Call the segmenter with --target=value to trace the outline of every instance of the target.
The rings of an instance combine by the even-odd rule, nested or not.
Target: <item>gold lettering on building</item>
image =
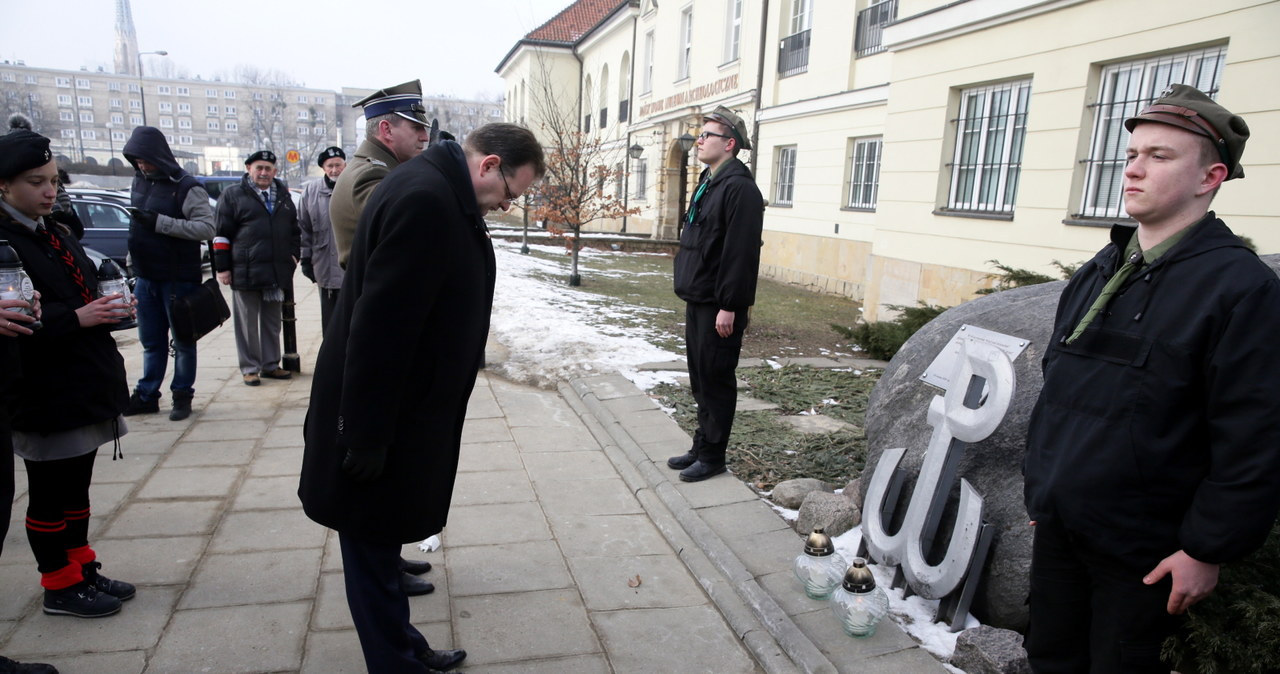
[[[677,93],[645,104],[640,107],[639,114],[641,118],[686,104],[691,104],[727,92],[733,91],[738,88],[739,74],[733,74],[710,83]]]

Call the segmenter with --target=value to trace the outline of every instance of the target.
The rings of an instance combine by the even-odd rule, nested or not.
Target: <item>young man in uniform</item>
[[[668,466],[679,471],[681,481],[698,482],[726,471],[726,452],[736,407],[736,368],[756,289],[762,236],[763,198],[749,169],[736,157],[741,149],[751,150],[745,122],[721,105],[704,117],[703,129],[697,140],[697,160],[707,165],[692,198],[674,265],[674,292],[686,302],[686,351],[692,392],[697,404],[698,428],[689,452],[669,459]]]
[[[1034,672],[1169,673],[1160,656],[1162,642],[1177,629],[1182,613],[1215,589],[1220,564],[1237,560],[1261,546],[1280,510],[1280,381],[1273,375],[1280,370],[1280,279],[1208,208],[1222,181],[1245,177],[1240,161],[1250,131],[1244,120],[1192,87],[1177,84],[1124,124],[1131,134],[1123,180],[1125,208],[1138,227],[1113,226],[1110,244],[1075,274],[1060,298],[1052,339],[1043,359],[1044,386],[1031,418],[1024,474],[1026,507],[1035,529],[1030,586],[1030,624],[1026,645]]]

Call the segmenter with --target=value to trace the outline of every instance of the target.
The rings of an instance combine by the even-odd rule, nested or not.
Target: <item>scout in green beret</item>
[[[1111,243],[1078,270],[1062,293],[1050,343],[1044,345],[1043,386],[1030,420],[1024,469],[1026,506],[1034,531],[1029,601],[1030,625],[1025,644],[1033,671],[1168,672],[1172,667],[1160,659],[1162,642],[1176,631],[1188,608],[1207,597],[1218,583],[1219,565],[1240,559],[1262,545],[1280,510],[1280,377],[1280,279],[1209,207],[1223,181],[1245,177],[1241,161],[1250,130],[1245,121],[1199,90],[1176,83],[1123,124],[1130,133],[1123,176],[1124,206],[1132,221],[1111,228]]]

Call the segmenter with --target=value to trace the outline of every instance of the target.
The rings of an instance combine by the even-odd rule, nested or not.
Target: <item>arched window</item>
[[[618,101],[619,101],[618,114],[618,119],[619,123],[629,122],[630,95],[631,89],[631,60],[629,52],[624,52],[622,57],[619,78]]]
[[[609,69],[607,64],[602,67],[600,79],[599,92],[599,127],[602,131],[608,124],[609,86]]]

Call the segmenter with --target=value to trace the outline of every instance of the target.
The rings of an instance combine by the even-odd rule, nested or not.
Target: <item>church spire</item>
[[[116,0],[116,29],[115,60],[114,69],[116,74],[138,75],[138,49],[136,35],[133,22],[131,8],[129,0]]]

